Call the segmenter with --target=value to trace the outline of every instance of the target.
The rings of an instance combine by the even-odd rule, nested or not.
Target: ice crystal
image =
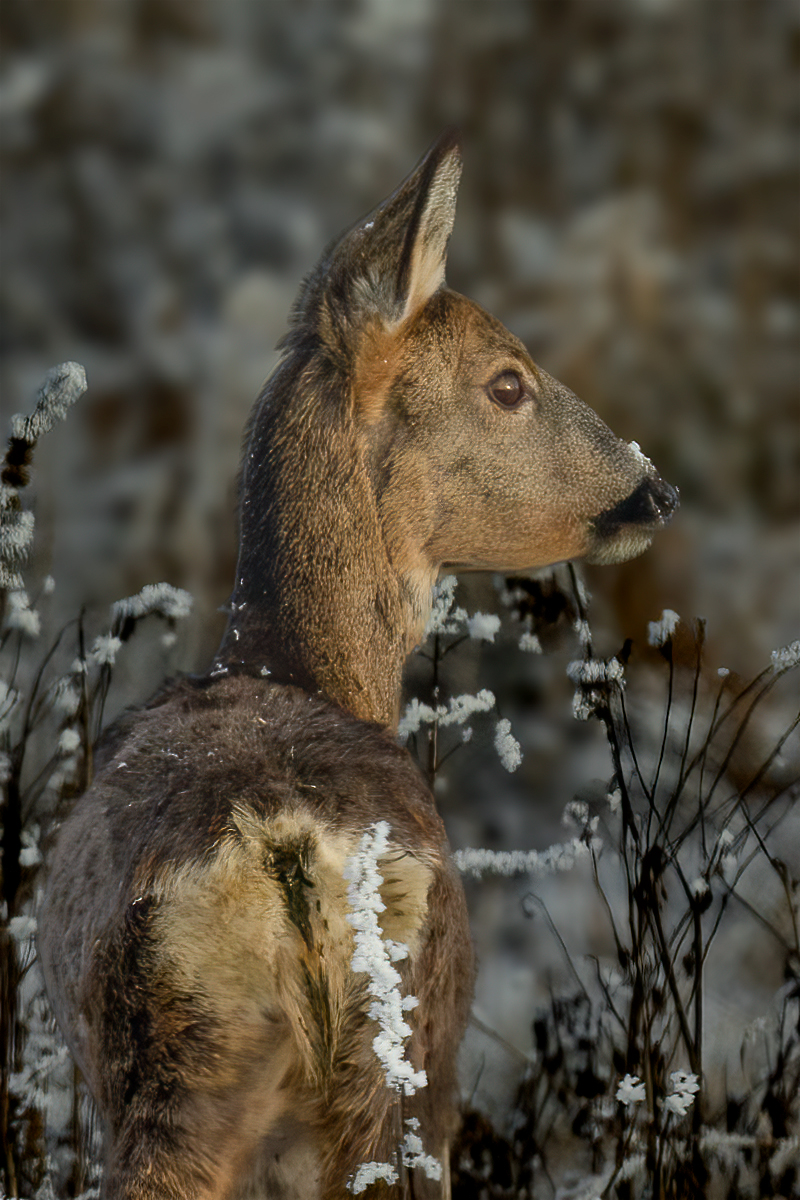
[[[154,612],[171,619],[182,619],[188,616],[194,600],[189,592],[166,583],[146,584],[139,593],[116,602],[112,606],[112,615],[115,621],[122,621],[128,618],[139,619]]]
[[[379,859],[388,851],[390,827],[386,821],[374,823],[362,836],[357,853],[347,860],[343,876],[349,882],[348,899],[352,909],[347,919],[355,930],[355,946],[351,965],[354,972],[369,975],[368,989],[372,998],[369,1014],[378,1023],[379,1031],[373,1040],[373,1049],[384,1068],[387,1086],[410,1095],[427,1083],[426,1072],[415,1070],[405,1058],[405,1041],[413,1032],[401,1014],[416,1006],[416,997],[401,997],[401,976],[392,964],[407,957],[408,947],[382,936],[377,914],[385,909],[379,890],[383,879],[378,870]]]
[[[101,635],[96,638],[92,649],[91,656],[95,662],[101,665],[112,665],[115,663],[116,655],[122,645],[121,638],[111,635]]]
[[[477,640],[483,640],[493,643],[500,626],[500,619],[497,615],[478,612],[465,619],[470,638]]]
[[[640,1080],[638,1076],[626,1074],[618,1086],[616,1093],[616,1099],[622,1103],[629,1105],[639,1103],[645,1101],[646,1097],[646,1085]]]
[[[692,1106],[695,1094],[699,1091],[699,1083],[696,1075],[682,1071],[671,1072],[670,1078],[673,1090],[664,1100],[664,1107],[666,1111],[680,1117],[684,1116]]]
[[[519,649],[528,652],[538,654],[542,654],[542,648],[540,640],[536,634],[526,631],[520,636],[519,643]]]
[[[503,718],[498,721],[495,732],[494,745],[502,764],[508,772],[513,772],[520,766],[522,759],[522,754],[519,742],[514,737],[511,733],[511,725],[508,719]]]
[[[69,408],[76,402],[86,389],[86,377],[84,367],[74,362],[66,362],[49,369],[39,389],[37,405],[33,413],[28,416],[18,415],[12,416],[11,429],[12,437],[32,445],[59,421],[65,419]]]
[[[364,1191],[372,1184],[381,1180],[394,1185],[398,1180],[398,1175],[396,1170],[390,1163],[374,1162],[360,1164],[352,1180],[348,1185],[348,1190],[357,1195]]]
[[[449,634],[457,632],[460,624],[466,619],[466,613],[463,609],[454,607],[454,593],[458,582],[456,576],[443,576],[432,588],[431,606],[424,632],[425,639],[434,634]]]
[[[576,838],[567,843],[556,843],[544,851],[496,851],[480,848],[467,848],[457,851],[453,856],[457,869],[465,875],[478,878],[487,873],[506,876],[571,870],[579,860],[589,855],[590,849],[583,840]]]
[[[573,683],[584,686],[605,683],[621,684],[624,679],[624,666],[618,659],[612,658],[608,661],[590,658],[570,662],[567,667],[567,675]]]
[[[680,621],[679,614],[669,609],[664,609],[659,621],[648,623],[648,644],[659,649],[671,640]]]
[[[404,742],[411,733],[417,732],[421,725],[437,723],[441,726],[462,725],[475,713],[489,711],[495,704],[494,693],[484,688],[477,695],[466,693],[451,699],[447,705],[439,705],[435,707],[422,703],[416,698],[412,699],[398,725],[398,738]]]
[[[420,1122],[415,1118],[408,1118],[405,1122],[407,1129],[401,1148],[401,1155],[404,1166],[410,1169],[422,1169],[428,1178],[435,1181],[440,1181],[442,1177],[442,1164],[437,1158],[424,1152],[423,1142],[419,1134]]]
[[[66,728],[61,732],[58,742],[58,753],[65,755],[71,755],[78,749],[81,744],[81,736],[79,731],[73,728]]]
[[[37,928],[37,923],[35,918],[29,915],[20,915],[10,919],[8,923],[8,932],[16,941],[25,941],[31,938],[36,934]]]
[[[796,640],[790,644],[777,650],[772,651],[771,656],[773,669],[777,672],[782,672],[797,666],[800,662],[800,640]]]
[[[0,559],[9,565],[22,563],[26,560],[33,540],[35,525],[34,515],[31,511],[1,507],[0,512]]]
[[[51,688],[52,707],[69,717],[75,716],[80,706],[81,696],[72,675],[66,675],[56,679]]]
[[[587,649],[591,644],[591,630],[587,621],[582,618],[577,618],[574,623],[574,628],[582,648]]]
[[[6,628],[15,629],[32,638],[37,637],[40,631],[40,618],[38,613],[30,608],[27,594],[22,589],[8,593],[8,609],[5,619]]]

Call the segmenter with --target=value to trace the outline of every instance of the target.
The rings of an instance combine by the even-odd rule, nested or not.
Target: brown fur
[[[207,677],[170,684],[154,700],[107,731],[98,749],[96,779],[58,832],[41,923],[40,952],[55,1012],[98,1103],[107,1130],[106,1200],[342,1198],[360,1162],[393,1160],[409,1117],[418,1117],[426,1152],[444,1158],[457,1122],[455,1059],[469,1004],[473,966],[464,899],[430,790],[408,755],[394,743],[403,661],[422,631],[432,582],[443,563],[520,570],[583,554],[612,562],[644,548],[677,500],[645,458],[616,439],[595,415],[533,363],[521,343],[476,304],[443,288],[445,252],[453,221],[460,160],[455,138],[446,134],[392,197],[330,247],[301,292],[282,362],[260,397],[251,419],[241,481],[241,548],[227,634]],[[381,819],[391,824],[391,849],[382,861],[383,935],[408,945],[410,956],[399,964],[404,992],[419,997],[406,1054],[429,1084],[408,1098],[389,1090],[371,1042],[376,1034],[365,975],[352,971],[353,935],[343,869],[365,830]],[[524,385],[524,403],[509,411],[490,396],[493,378],[514,370]],[[447,1196],[450,1189],[414,1171],[413,1196]],[[393,1190],[409,1196],[411,1179]]]

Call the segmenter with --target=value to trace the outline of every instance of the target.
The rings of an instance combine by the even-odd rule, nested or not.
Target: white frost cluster
[[[670,609],[664,609],[662,613],[660,620],[648,623],[648,644],[659,649],[670,641],[680,621],[679,614]]]
[[[66,362],[49,369],[39,389],[37,405],[33,413],[27,417],[19,414],[11,418],[11,437],[33,444],[59,421],[65,419],[69,409],[85,391],[87,386],[84,367],[74,362]]]
[[[519,643],[519,649],[528,652],[538,654],[542,654],[542,648],[540,640],[536,634],[526,631],[520,636]]]
[[[374,823],[364,834],[360,842],[358,852],[347,860],[343,876],[349,882],[348,899],[353,911],[347,916],[355,931],[355,947],[351,965],[354,973],[366,972],[369,977],[369,991],[373,999],[368,1014],[379,1024],[379,1031],[373,1041],[373,1050],[383,1065],[388,1086],[409,1095],[427,1084],[426,1071],[416,1071],[405,1058],[404,1042],[413,1032],[401,1014],[417,1006],[417,998],[412,996],[402,997],[400,992],[401,976],[392,964],[407,957],[409,947],[382,936],[377,914],[385,909],[379,889],[383,879],[378,870],[378,861],[388,850],[390,827],[387,821]]]
[[[442,1177],[442,1163],[433,1156],[425,1153],[423,1144],[418,1132],[420,1124],[417,1118],[408,1118],[405,1123],[407,1130],[399,1150],[403,1165],[410,1170],[418,1168],[423,1170],[428,1178],[435,1181],[440,1181]],[[359,1194],[372,1184],[381,1180],[394,1185],[398,1180],[398,1174],[393,1164],[373,1161],[360,1165],[347,1187],[352,1194]]]
[[[581,646],[585,651],[591,644],[591,629],[587,620],[579,617],[575,621],[573,626]]]
[[[493,643],[494,639],[500,628],[500,618],[495,614],[489,614],[477,612],[470,616],[466,617],[466,625],[470,638],[477,640],[483,640]]]
[[[398,1173],[392,1164],[379,1162],[362,1163],[358,1168],[353,1178],[348,1184],[348,1190],[354,1194],[359,1194],[372,1184],[381,1180],[394,1185],[398,1180]]]
[[[20,836],[21,844],[19,855],[19,864],[23,867],[31,867],[38,866],[42,861],[42,855],[38,843],[40,832],[39,826],[35,824],[28,829],[22,831]]]
[[[72,675],[68,674],[57,678],[51,686],[50,693],[52,705],[58,711],[69,717],[75,716],[80,706],[81,700],[81,694]]]
[[[671,1072],[670,1078],[673,1090],[664,1100],[664,1107],[666,1111],[680,1117],[684,1116],[692,1106],[695,1094],[699,1091],[699,1083],[696,1075],[682,1071]]]
[[[111,635],[101,635],[96,638],[93,647],[91,654],[91,658],[99,665],[112,665],[115,663],[116,655],[122,645],[121,638]]]
[[[792,643],[779,649],[772,651],[771,656],[773,669],[777,672],[785,671],[797,666],[800,664],[800,640],[797,640]]]
[[[640,445],[635,441],[628,443],[629,448],[633,453],[637,461],[643,466],[653,468],[653,465],[651,461],[641,450]]]
[[[428,1178],[435,1181],[440,1181],[442,1177],[442,1163],[433,1156],[425,1153],[423,1144],[419,1133],[420,1123],[417,1118],[408,1118],[405,1122],[407,1129],[401,1148],[402,1163],[409,1169],[421,1168]]]
[[[193,602],[192,596],[186,591],[166,583],[147,584],[139,593],[116,602],[112,606],[112,616],[115,621],[130,618],[138,619],[153,613],[158,613],[167,618],[182,619],[189,615]]]
[[[5,624],[8,629],[15,629],[32,638],[37,637],[40,631],[40,618],[38,613],[30,608],[28,595],[24,590],[16,590],[8,593],[8,608],[5,618]]]
[[[599,816],[591,816],[588,802],[573,799],[566,804],[562,814],[562,824],[568,827],[577,828],[592,834],[596,832],[599,822]]]
[[[17,941],[23,942],[33,938],[37,931],[37,922],[34,916],[27,915],[20,915],[10,919],[7,926],[9,934]]]
[[[583,721],[588,720],[605,701],[604,694],[593,685],[615,686],[624,687],[624,665],[615,657],[608,660],[587,658],[570,662],[566,669],[568,677],[576,686],[572,704],[572,712],[575,719]]]
[[[621,1102],[630,1105],[642,1102],[646,1100],[646,1086],[644,1082],[640,1081],[639,1077],[634,1075],[626,1074],[620,1083],[616,1092],[616,1099]]]
[[[10,498],[17,495],[16,490],[0,484],[0,562],[1,566],[0,585],[9,589],[21,587],[21,578],[14,568],[26,560],[33,540],[35,524],[34,513],[10,506]]]
[[[544,851],[496,851],[480,848],[467,848],[454,853],[453,858],[457,869],[463,874],[478,878],[487,873],[505,876],[539,873],[550,873],[572,869],[578,861],[590,855],[590,847],[581,838],[574,838],[570,842],[554,844]]]
[[[72,728],[66,728],[61,733],[58,740],[58,753],[64,755],[71,755],[80,747],[81,741],[81,736],[79,730]]]
[[[454,607],[454,593],[458,582],[456,576],[443,576],[432,588],[431,606],[424,632],[425,639],[434,634],[450,634],[458,632],[460,624],[466,620],[467,616],[465,609]]]
[[[522,754],[520,744],[512,735],[510,721],[504,718],[498,721],[495,732],[494,744],[502,764],[508,772],[514,772],[522,763]]]
[[[405,712],[398,725],[398,738],[404,742],[409,735],[418,731],[421,725],[436,723],[440,726],[462,725],[475,713],[489,711],[495,704],[494,694],[486,688],[475,695],[467,693],[451,699],[447,705],[438,705],[434,708],[413,698],[408,705]]]
[[[599,659],[590,659],[576,660],[569,663],[566,669],[569,679],[575,684],[584,686],[605,683],[622,684],[624,679],[624,666],[618,659],[612,658],[607,661]]]

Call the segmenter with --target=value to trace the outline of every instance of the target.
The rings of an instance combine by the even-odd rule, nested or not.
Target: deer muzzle
[[[655,532],[667,524],[679,505],[679,491],[655,473],[647,475],[629,495],[595,518],[591,523],[595,544],[587,558],[589,562],[604,564],[624,561],[641,553],[649,544]]]

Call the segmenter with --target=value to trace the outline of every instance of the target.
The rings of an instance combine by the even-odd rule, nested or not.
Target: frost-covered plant
[[[11,435],[0,473],[0,786],[2,818],[2,928],[0,932],[0,1178],[3,1194],[78,1195],[98,1183],[97,1137],[92,1109],[50,1014],[35,953],[37,878],[43,835],[62,802],[85,788],[91,780],[92,744],[100,730],[114,662],[142,618],[154,612],[166,621],[168,634],[192,606],[189,594],[166,584],[151,585],[112,607],[110,622],[86,650],[86,619],[83,614],[63,627],[48,646],[41,647],[48,624],[48,600],[56,585],[50,575],[35,589],[28,588],[23,572],[33,541],[35,520],[22,501],[38,439],[63,419],[87,386],[82,366],[69,362],[47,372],[32,415],[12,417]]]
[[[402,743],[423,730],[427,732],[427,763],[429,778],[434,782],[441,767],[460,746],[471,740],[473,729],[470,721],[473,716],[491,712],[496,706],[496,699],[492,691],[484,688],[474,694],[466,693],[444,700],[441,667],[446,657],[469,639],[493,643],[501,625],[499,615],[480,612],[470,614],[455,602],[455,594],[458,582],[456,576],[443,576],[433,588],[431,609],[424,633],[424,645],[417,653],[431,662],[431,703],[422,702],[418,697],[412,697],[399,721],[398,736]],[[511,731],[511,721],[501,717],[495,722],[494,745],[503,766],[511,773],[522,763],[521,747]],[[443,752],[440,746],[440,730],[460,726],[461,734],[459,740],[452,740]],[[423,757],[421,742],[415,738],[415,747],[419,757]]]
[[[696,624],[693,670],[677,667],[672,650],[680,618],[668,609],[649,627],[648,643],[667,670],[667,696],[660,736],[652,748],[631,714],[629,671],[632,643],[607,659],[596,656],[585,595],[572,571],[573,596],[549,607],[572,624],[579,654],[566,668],[575,689],[574,716],[603,723],[611,752],[612,774],[591,804],[584,799],[566,805],[565,821],[583,831],[572,845],[590,857],[597,897],[616,953],[613,967],[595,961],[591,985],[537,895],[527,897],[525,911],[545,913],[581,990],[571,997],[553,995],[550,1010],[534,1020],[535,1058],[521,1085],[512,1141],[499,1140],[508,1161],[504,1187],[483,1183],[486,1196],[537,1195],[546,1183],[555,1126],[571,1128],[583,1146],[586,1175],[567,1194],[613,1200],[697,1199],[715,1194],[790,1195],[800,1187],[800,1160],[796,1154],[800,1108],[800,888],[780,852],[780,829],[797,799],[798,777],[787,771],[789,746],[796,747],[799,713],[754,762],[744,752],[744,742],[756,712],[780,681],[800,664],[797,642],[773,652],[770,665],[748,685],[721,670],[712,683],[703,667],[704,622]],[[760,1067],[749,1092],[730,1096],[726,1110],[714,1110],[707,1088],[704,1003],[709,950],[721,926],[733,911],[750,912],[781,952],[785,985],[772,1017],[759,1023],[745,1058],[758,1046]],[[786,898],[783,922],[755,908],[741,882],[757,866],[772,873]],[[550,856],[465,851],[456,856],[462,869],[537,870]],[[528,618],[542,603],[524,580],[508,585],[507,602]],[[479,1162],[462,1151],[462,1169],[468,1179],[481,1179]],[[615,898],[620,875],[624,884],[622,905]],[[688,627],[681,627],[683,653]]]

